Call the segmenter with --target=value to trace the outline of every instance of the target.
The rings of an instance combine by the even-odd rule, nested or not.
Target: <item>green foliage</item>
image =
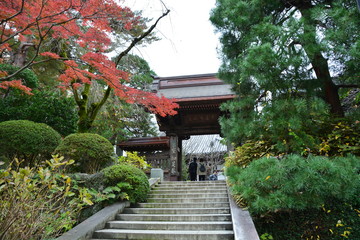
[[[26,120],[13,120],[0,123],[0,155],[3,155],[10,159],[18,158],[19,159],[24,160],[23,164],[29,166],[34,166],[39,161],[48,158],[61,141],[61,135],[48,125],[41,123],[37,123]]]
[[[152,71],[148,63],[142,58],[136,55],[128,54],[121,59],[119,66],[120,69],[127,72],[131,73],[131,80],[129,84],[136,89],[149,90],[151,85],[153,81],[153,77],[151,77],[156,75],[154,71]]]
[[[181,178],[183,181],[188,180],[190,180],[190,176],[188,170],[188,165],[185,158],[186,157],[185,154],[182,154],[182,160],[181,158],[182,163],[181,174]]]
[[[360,156],[360,124],[358,123],[351,124],[347,122],[343,121],[331,125],[332,131],[324,138],[322,142],[319,146],[319,154],[331,156],[343,156],[350,153],[355,155]]]
[[[253,160],[261,158],[265,156],[269,157],[270,156],[274,156],[275,154],[273,151],[273,146],[270,146],[267,142],[263,141],[247,141],[246,143],[241,146],[238,147],[225,158],[225,167],[236,166],[242,167],[244,168],[248,166]]]
[[[120,156],[118,159],[118,160],[120,164],[125,163],[132,165],[142,170],[145,170],[151,168],[151,165],[147,163],[145,158],[144,156],[140,156],[139,157],[138,152],[126,152],[126,155],[128,156]]]
[[[268,104],[263,107],[261,111],[251,113],[249,118],[239,115],[247,114],[247,112],[237,111],[232,107],[238,103],[229,103],[223,106],[223,110],[230,110],[233,114],[229,117],[225,117],[221,119],[222,130],[229,140],[239,144],[248,140],[269,142],[268,143],[273,146],[275,152],[293,153],[304,154],[307,150],[316,148],[321,141],[319,138],[323,133],[324,122],[329,120],[327,109],[322,100],[318,98],[310,99],[290,99],[274,100],[272,104]]]
[[[130,104],[120,99],[112,93],[109,97],[103,108],[101,109],[90,130],[90,132],[96,133],[103,136],[108,139],[113,143],[123,141],[130,138],[156,136],[157,134],[157,128],[151,120],[151,114],[148,112],[141,106],[134,104]],[[119,68],[130,73],[130,81],[126,84],[134,88],[146,91],[150,91],[150,87],[153,81],[153,76],[156,75],[150,68],[147,62],[143,59],[135,55],[126,55],[120,62]]]
[[[47,57],[43,56],[39,56],[39,63],[32,66],[31,69],[34,71],[38,78],[42,89],[46,88],[50,90],[52,89],[56,89],[59,84],[59,80],[58,79],[59,75],[65,71],[65,64],[61,61],[46,61]],[[51,48],[44,51],[52,51],[60,56],[65,58],[70,55],[71,48],[66,39],[60,39],[62,40],[56,39],[51,38],[44,41],[48,42],[42,46],[46,48]],[[41,61],[46,60],[43,62]]]
[[[280,160],[274,157],[266,158],[262,158],[251,162],[247,168],[243,168],[235,166],[227,168],[227,174],[232,184],[232,190],[234,194],[239,195],[248,203],[250,212],[259,213],[274,212],[282,210],[302,210],[312,208],[318,208],[323,204],[332,199],[340,201],[358,201],[355,196],[358,196],[360,187],[360,177],[358,173],[360,169],[360,159],[354,156],[342,157],[338,157],[331,159],[325,157],[313,156],[306,158],[296,155],[289,155]]]
[[[359,82],[358,75],[353,74],[360,71],[360,65],[359,61],[360,55],[359,26],[360,22],[359,15],[359,11],[353,1],[347,0],[342,1],[334,1],[331,8],[324,11],[324,8],[318,8],[314,10],[314,18],[320,19],[323,18],[328,17],[332,19],[331,27],[326,28],[324,42],[325,48],[338,58],[335,64],[342,63],[345,65],[337,65],[337,69],[344,71],[340,79],[349,83],[356,81]]]
[[[314,148],[319,142],[316,136],[321,135],[322,129],[318,126],[323,122],[329,119],[327,109],[322,100],[316,98],[311,99],[294,99],[278,100],[271,104],[267,104],[259,116],[259,124],[262,128],[262,137],[267,140],[276,145],[276,149],[281,152],[294,153],[302,154],[308,148]]]
[[[360,56],[358,51],[360,44],[359,13],[355,3],[351,0],[319,1],[302,1],[218,0],[212,12],[211,20],[221,35],[223,63],[219,71],[219,77],[232,85],[234,91],[238,97],[232,102],[227,103],[223,107],[229,114],[221,120],[222,132],[227,139],[239,145],[248,140],[264,140],[276,145],[277,150],[289,153],[302,153],[305,149],[315,147],[320,143],[316,137],[319,133],[319,122],[325,121],[329,113],[342,116],[337,84],[351,84],[356,86],[359,82]]]
[[[22,168],[18,166],[19,162],[5,169],[0,169],[0,239],[12,240],[25,239],[33,240],[44,239],[50,239],[71,228],[76,222],[80,209],[89,204],[88,198],[91,197],[86,189],[78,187],[76,182],[68,176],[63,173],[64,168],[72,164],[74,161],[66,161],[54,155],[53,158],[47,162],[47,166],[26,167]]]
[[[38,79],[34,72],[29,69],[26,69],[17,74],[12,78],[9,80],[22,80],[24,85],[30,88],[36,88],[38,85]],[[19,68],[19,67],[8,64],[0,64],[0,71],[4,71],[8,73],[8,75],[15,73]]]
[[[226,167],[235,166],[245,167],[252,161],[260,158],[264,156],[280,156],[284,155],[284,150],[291,152],[297,152],[305,156],[310,154],[330,156],[345,156],[348,154],[360,155],[360,126],[356,121],[352,123],[343,119],[343,121],[331,123],[333,122],[314,121],[311,127],[309,122],[307,127],[303,127],[306,125],[301,123],[301,129],[305,131],[309,130],[311,128],[313,129],[307,134],[294,128],[282,129],[283,132],[287,130],[287,134],[278,134],[283,136],[287,135],[288,139],[283,139],[278,136],[273,137],[271,140],[265,141],[261,140],[255,141],[247,141],[242,145],[238,147],[225,158]],[[276,131],[273,129],[273,134],[276,135]],[[287,126],[291,126],[291,122],[289,122]],[[278,132],[282,132],[277,126]],[[309,133],[312,132],[314,136]],[[309,141],[304,140],[309,139]]]
[[[129,199],[128,195],[126,192],[130,190],[132,188],[130,184],[128,183],[119,182],[114,186],[109,186],[104,189],[99,191],[92,188],[88,192],[94,197],[93,202],[97,203],[101,203],[107,205],[114,202],[115,201]]]
[[[9,165],[11,162],[7,157],[3,156],[0,155],[0,169],[2,169]]]
[[[126,140],[130,138],[139,137],[157,136],[157,129],[153,122],[151,121],[151,117],[150,113],[146,112],[143,107],[136,105],[127,103],[118,99],[114,96],[110,96],[106,105],[102,108],[102,112],[99,113],[92,126],[90,132],[96,133],[103,136],[108,139],[113,143],[122,141]]]
[[[72,134],[64,138],[63,140],[55,150],[56,153],[62,155],[67,159],[74,159],[76,164],[69,170],[73,172],[94,173],[111,164],[114,163],[113,157],[114,153],[113,147],[109,141],[100,135],[88,133],[75,133],[77,134]]]
[[[339,88],[359,86],[360,52],[360,23],[359,12],[355,2],[350,0],[316,1],[229,0],[217,0],[210,19],[220,34],[221,49],[223,62],[219,72],[219,77],[229,83],[238,97],[221,108],[228,113],[220,121],[223,135],[231,142],[245,147],[236,149],[236,154],[228,159],[227,173],[240,202],[246,201],[253,214],[275,216],[264,223],[260,235],[267,233],[275,239],[319,239],[318,234],[323,239],[360,239],[354,232],[343,228],[335,234],[335,226],[338,220],[325,218],[318,211],[322,203],[337,202],[336,213],[355,211],[339,207],[346,200],[352,204],[358,204],[355,198],[359,193],[359,159],[352,156],[329,159],[325,157],[314,157],[310,154],[319,154],[331,156],[345,156],[349,153],[359,155],[359,135],[357,101],[358,94],[353,91],[347,91],[350,96],[348,102],[351,112],[346,115],[347,119],[338,119],[345,114],[340,103]],[[284,159],[264,158],[257,160],[265,151],[261,148],[251,151],[248,141],[255,145],[265,141],[271,148],[271,153],[280,157],[285,155]],[[294,153],[310,157],[306,159],[296,155],[285,156]],[[345,225],[354,228],[359,223]],[[273,231],[272,227],[278,227],[278,232]],[[346,236],[348,230],[354,235]],[[341,217],[341,222],[348,221]]]
[[[274,239],[271,234],[265,233],[261,235],[260,238],[262,240],[273,240]]]
[[[38,91],[34,90],[31,92],[35,95],[26,95],[14,94],[10,95],[5,98],[0,98],[0,109],[3,109],[0,113],[0,121],[17,120],[28,120],[46,124],[58,131],[61,135],[66,136],[76,131],[76,123],[78,119],[74,100],[63,96],[59,93],[47,91]]]
[[[87,201],[90,206],[87,206],[81,210],[80,215],[78,218],[78,222],[82,222],[96,213],[105,207],[115,202],[130,199],[127,192],[131,191],[132,187],[129,183],[125,182],[121,182],[114,184],[106,184],[106,177],[102,171],[93,174],[77,173],[68,175],[75,179],[78,185],[84,188],[86,188],[89,195]]]
[[[111,166],[104,169],[102,171],[105,177],[105,186],[115,186],[119,183],[127,183],[131,185],[131,189],[126,190],[129,197],[130,202],[134,203],[137,202],[145,201],[150,190],[150,189],[147,177],[143,171],[133,166],[126,164],[118,164]]]
[[[297,211],[277,212],[267,216],[255,215],[252,216],[259,235],[263,235],[270,234],[275,239],[297,240],[301,239],[305,240],[316,239],[329,239],[333,240],[356,239],[360,239],[360,218],[359,209],[360,205],[357,205],[340,202],[332,202],[325,205],[320,208]]]

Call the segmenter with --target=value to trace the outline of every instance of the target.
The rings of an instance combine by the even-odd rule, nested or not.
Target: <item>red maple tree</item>
[[[115,0],[1,0],[0,5],[0,63],[10,63],[19,67],[17,71],[10,74],[4,71],[0,72],[0,88],[5,89],[11,87],[20,89],[30,94],[31,89],[23,85],[21,79],[13,79],[16,74],[39,63],[46,61],[63,61],[64,70],[59,77],[60,87],[72,91],[79,108],[79,131],[83,132],[89,129],[98,112],[107,99],[113,89],[115,94],[128,102],[140,104],[153,112],[162,116],[177,114],[174,109],[179,106],[170,100],[150,92],[146,92],[129,87],[126,83],[129,78],[129,74],[117,68],[120,61],[130,50],[148,36],[153,31],[160,19],[168,14],[169,10],[163,13],[151,27],[147,28],[139,15],[133,13],[129,8],[122,6]],[[137,35],[133,35],[128,46],[123,46],[123,50],[112,62],[106,54],[112,45],[111,36],[119,33],[119,29],[123,32],[131,32],[132,29],[136,29]],[[62,55],[49,50],[47,43],[53,39],[64,41],[74,49],[82,49],[69,57],[65,54]],[[89,105],[87,101],[92,81],[104,82],[104,96],[99,102]],[[32,50],[30,55],[28,49]]]

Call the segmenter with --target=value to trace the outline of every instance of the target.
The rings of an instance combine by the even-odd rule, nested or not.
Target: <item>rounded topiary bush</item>
[[[113,157],[114,153],[112,144],[105,138],[97,134],[85,133],[75,133],[77,134],[72,134],[64,138],[60,145],[56,148],[55,153],[63,156],[67,159],[71,159],[75,160],[75,163],[70,170],[72,172],[95,173],[105,167],[110,165],[114,162]]]
[[[132,188],[125,190],[129,197],[129,201],[133,203],[138,202],[145,201],[150,190],[148,179],[145,173],[141,170],[131,165],[127,164],[118,164],[106,168],[102,170],[105,177],[104,182],[106,186],[115,186],[119,183],[126,183],[130,184]]]
[[[51,154],[60,142],[61,138],[60,134],[48,125],[41,123],[37,123],[26,120],[13,120],[0,123],[0,155],[6,156],[10,160],[17,158],[21,160],[24,160],[23,165],[27,165],[31,166],[35,165],[38,161],[46,159],[51,157]]]

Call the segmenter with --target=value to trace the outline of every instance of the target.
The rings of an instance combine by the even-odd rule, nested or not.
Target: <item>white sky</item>
[[[169,15],[161,20],[156,28],[158,35],[162,40],[152,43],[144,48],[136,49],[133,53],[139,55],[145,59],[158,76],[162,77],[211,73],[216,73],[220,65],[220,61],[217,54],[218,38],[214,33],[214,29],[209,20],[211,9],[215,7],[215,0],[162,0],[170,11]],[[162,13],[163,7],[160,0],[128,0],[124,2],[133,10],[143,10],[143,16],[157,19]]]

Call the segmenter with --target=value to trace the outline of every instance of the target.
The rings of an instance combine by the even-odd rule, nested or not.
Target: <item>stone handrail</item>
[[[228,196],[230,204],[230,208],[233,226],[234,236],[234,240],[258,240],[260,239],[256,230],[255,226],[249,213],[249,212],[242,209],[236,204],[230,192],[229,185],[228,188]]]

